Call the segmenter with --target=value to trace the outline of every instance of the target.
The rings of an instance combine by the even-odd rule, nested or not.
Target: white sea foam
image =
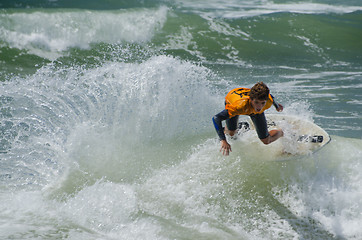
[[[275,3],[269,0],[247,1],[240,2],[235,0],[231,1],[218,0],[208,1],[206,5],[204,1],[196,1],[180,0],[178,2],[181,6],[194,11],[203,16],[208,17],[238,18],[245,17],[250,17],[281,12],[301,13],[308,14],[315,14],[336,13],[340,14],[353,12],[362,10],[362,6],[355,6],[335,5],[319,3],[302,2],[294,3]]]
[[[92,43],[112,43],[106,50],[112,59],[106,62],[77,65],[77,60],[65,66],[58,62],[34,69],[34,74],[15,77],[11,74],[11,63],[4,61],[9,69],[9,80],[0,84],[0,149],[0,239],[127,239],[298,239],[362,239],[361,222],[361,160],[362,142],[360,138],[360,69],[351,67],[350,63],[336,61],[338,69],[320,64],[317,68],[291,63],[264,65],[256,60],[253,68],[242,65],[230,67],[225,60],[208,59],[208,67],[160,54],[160,46],[154,46],[158,56],[143,58],[119,42],[147,44],[163,26],[171,27],[177,21],[166,23],[169,9],[132,9],[118,11],[40,10],[4,10],[0,15],[0,35],[4,54],[11,47],[53,59],[72,48],[90,48],[89,58],[98,48],[93,48]],[[285,147],[286,138],[267,146],[263,145],[253,132],[231,142],[233,151],[228,158],[219,153],[220,145],[211,120],[212,115],[223,109],[224,93],[232,86],[251,85],[256,78],[266,79],[273,94],[285,107],[283,114],[294,115],[319,122],[327,130],[359,138],[355,139],[332,136],[332,141],[317,153],[281,161],[279,147]],[[236,56],[242,54],[232,43],[233,38],[250,38],[249,32],[233,27],[232,21],[214,17],[246,15],[255,11],[265,12],[276,11],[278,6],[291,7],[295,4],[276,4],[263,0],[257,1],[224,1],[212,1],[197,8],[205,18],[193,25],[194,19],[182,26],[178,32],[165,36],[166,50],[181,49],[204,58],[196,45],[198,27],[210,27],[218,42],[218,34],[229,37],[217,51],[224,50],[231,63],[240,63]],[[310,49],[318,51],[311,38],[295,34],[295,38]],[[127,61],[113,56],[124,50],[135,56],[135,60]],[[186,9],[187,14],[182,14],[182,21],[195,16]],[[293,144],[288,144],[289,152],[293,153]],[[37,32],[34,23],[39,24],[41,31]],[[150,22],[144,22],[144,17],[150,18]],[[124,30],[117,32],[118,25]]]
[[[13,182],[13,189],[2,195],[0,237],[31,239],[38,236],[74,239],[171,239],[191,236],[195,239],[206,238],[248,239],[309,238],[315,229],[321,237],[332,235],[351,238],[361,236],[359,210],[360,189],[359,158],[362,149],[360,140],[337,138],[315,155],[280,163],[272,145],[264,146],[255,135],[232,142],[233,151],[227,159],[219,153],[220,144],[217,140],[210,118],[218,104],[222,107],[222,97],[212,91],[209,79],[214,77],[207,68],[165,56],[156,56],[140,63],[110,62],[96,68],[86,69],[74,67],[66,69],[50,65],[42,68],[33,76],[2,84],[1,92],[11,97],[7,106],[17,109],[7,121],[22,122],[30,127],[21,129],[17,123],[10,130],[24,130],[13,143],[11,150],[15,153],[2,156],[8,170],[21,169],[22,178],[17,178],[16,171],[9,172],[10,179],[5,179],[7,183]],[[307,103],[298,101],[286,106],[285,113],[309,118],[314,117]],[[290,82],[282,90],[292,92],[299,82]],[[30,140],[22,139],[22,134],[27,134]],[[29,175],[24,169],[33,170]]]
[[[164,7],[156,9],[151,9],[108,11],[79,11],[73,10],[58,12],[46,11],[48,10],[19,13],[0,13],[0,39],[6,42],[11,47],[27,50],[34,54],[47,58],[53,59],[61,55],[63,51],[67,50],[72,47],[87,48],[93,43],[119,43],[123,42],[140,43],[150,41],[157,30],[161,29],[167,18],[168,9]]]
[[[96,175],[109,174],[127,179],[132,179],[132,175],[127,169],[123,170],[123,177],[114,173],[114,166],[121,167],[122,164],[128,164],[142,171],[143,153],[153,151],[152,144],[157,141],[166,144],[168,140],[177,136],[180,140],[191,133],[195,134],[207,129],[215,98],[210,93],[208,77],[213,76],[206,68],[165,56],[158,56],[141,63],[108,63],[98,68],[84,70],[79,68],[58,69],[51,65],[42,68],[36,74],[25,79],[3,83],[0,90],[9,99],[6,108],[16,108],[15,115],[1,121],[4,126],[4,140],[7,144],[6,152],[11,149],[2,162],[11,169],[15,168],[12,162],[18,162],[18,170],[23,166],[23,174],[28,172],[29,176],[9,173],[16,186],[16,180],[42,187],[50,182],[69,167],[68,160],[73,159],[86,170],[110,161],[110,165],[104,165]],[[134,154],[136,144],[150,145],[150,149]],[[103,160],[102,155],[107,156],[107,160]],[[195,103],[200,104],[195,109]]]

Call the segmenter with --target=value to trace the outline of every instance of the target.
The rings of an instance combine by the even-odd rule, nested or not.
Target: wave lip
[[[91,43],[103,43],[114,44],[123,42],[138,43],[142,43],[150,41],[158,30],[161,29],[167,18],[168,9],[164,6],[157,9],[126,10],[112,11],[83,11],[69,10],[57,12],[53,12],[49,10],[44,10],[32,12],[19,12],[10,14],[4,13],[0,14],[0,40],[6,42],[10,47],[28,50],[29,52],[42,57],[53,59],[68,49],[74,47],[85,49],[89,48]]]
[[[307,14],[324,14],[335,13],[340,14],[349,13],[362,10],[362,6],[353,6],[335,5],[319,3],[307,3],[303,2],[297,3],[290,3],[280,4],[272,2],[265,1],[259,2],[249,2],[241,4],[239,1],[226,1],[214,0],[216,1],[209,2],[206,7],[204,3],[198,2],[188,1],[184,1],[180,4],[185,8],[192,9],[197,12],[201,15],[206,17],[238,18],[247,17],[251,17],[275,13],[282,12],[298,13]]]

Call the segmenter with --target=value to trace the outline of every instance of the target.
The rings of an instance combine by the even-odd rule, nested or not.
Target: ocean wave
[[[124,42],[133,43],[142,43],[150,41],[156,32],[161,29],[167,18],[168,9],[164,6],[157,9],[141,9],[110,11],[95,11],[71,10],[53,11],[48,9],[25,11],[11,13],[3,12],[0,15],[0,41],[7,43],[10,47],[27,50],[31,53],[46,58],[54,59],[70,48],[75,47],[86,49],[93,43],[120,43]]]
[[[181,7],[198,13],[202,16],[207,17],[233,18],[252,17],[269,14],[283,12],[309,14],[321,14],[336,13],[338,14],[349,13],[362,10],[362,6],[357,6],[342,4],[331,4],[307,2],[285,3],[276,3],[273,1],[264,0],[250,1],[245,1],[241,2],[236,0],[231,1],[219,0],[208,1],[207,4],[203,1],[196,1],[182,0],[177,2]]]

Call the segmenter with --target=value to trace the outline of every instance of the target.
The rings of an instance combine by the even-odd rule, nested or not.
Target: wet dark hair
[[[250,92],[249,95],[252,100],[254,99],[261,100],[267,100],[269,97],[269,88],[262,82],[258,82],[252,87]]]

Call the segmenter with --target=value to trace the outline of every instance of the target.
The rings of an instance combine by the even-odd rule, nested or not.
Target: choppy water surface
[[[362,59],[362,4],[358,1],[321,1],[290,3],[285,1],[183,1],[149,1],[68,3],[64,1],[20,2],[6,1],[0,4],[0,189],[0,238],[5,239],[362,239],[361,192]],[[219,144],[210,118],[223,108],[223,98],[231,88],[239,86],[251,87],[256,81],[266,81],[274,96],[286,107],[283,113],[314,121],[331,135],[332,141],[317,153],[304,156],[292,156],[282,162],[273,145],[265,146],[251,136],[232,142],[233,152],[228,158],[219,154]]]

